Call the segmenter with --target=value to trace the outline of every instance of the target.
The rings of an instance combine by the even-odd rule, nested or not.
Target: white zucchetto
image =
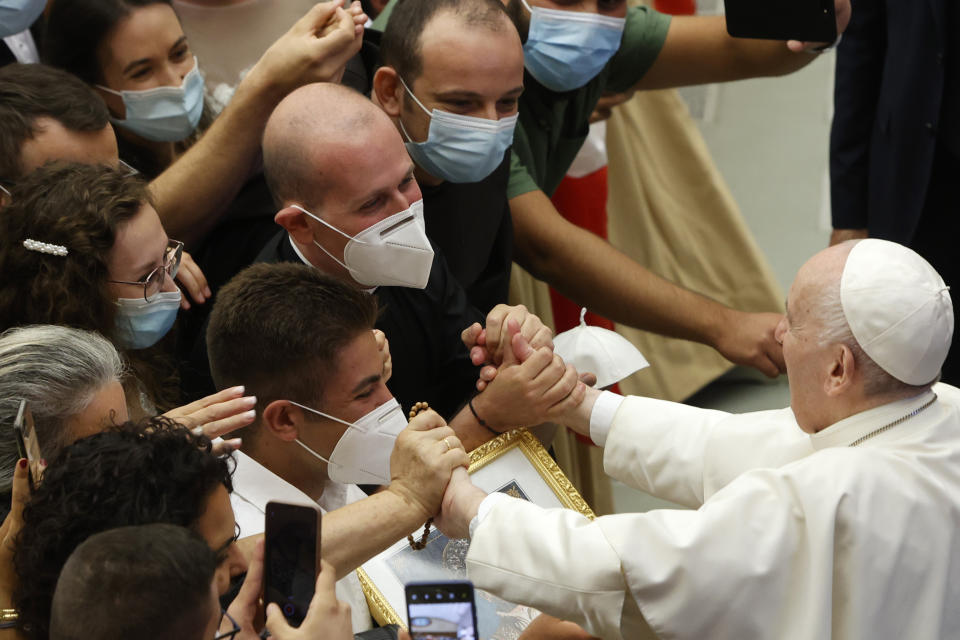
[[[842,308],[853,335],[865,353],[890,375],[906,384],[919,385],[929,383],[939,374],[950,347],[954,324],[952,305],[949,288],[933,267],[917,253],[897,243],[876,239],[866,239],[857,243],[848,256],[841,279],[840,294]]]
[[[648,366],[648,362],[636,347],[618,333],[599,327],[587,325],[585,321],[586,308],[582,308],[579,326],[554,336],[554,350],[564,361],[573,365],[580,373],[593,372],[597,377],[596,388],[605,388]]]

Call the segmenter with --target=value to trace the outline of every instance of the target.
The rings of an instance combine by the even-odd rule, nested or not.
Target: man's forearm
[[[510,200],[516,239],[515,259],[526,269],[581,305],[617,322],[668,336],[696,341],[713,346],[716,342],[718,327],[730,310],[715,301],[680,287],[654,274],[597,236],[572,224],[560,216],[544,193],[536,190]]]
[[[735,80],[754,77],[784,75],[800,69],[815,59],[816,55],[806,52],[792,53],[783,41],[734,38],[727,34],[725,16],[677,16],[672,19],[665,43],[651,68],[637,84],[635,89],[657,89]]]
[[[189,244],[200,240],[212,228],[259,162],[260,144],[264,127],[271,112],[283,95],[266,85],[253,79],[240,85],[232,100],[199,141],[152,182],[150,187],[159,215],[168,234]]]
[[[408,534],[423,526],[426,518],[418,508],[409,504],[396,494],[386,490],[325,514],[322,519],[323,558],[336,568],[338,580],[349,573]]]

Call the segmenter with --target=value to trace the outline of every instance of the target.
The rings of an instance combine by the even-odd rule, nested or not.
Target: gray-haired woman
[[[21,400],[25,400],[34,420],[36,438],[43,458],[51,460],[62,447],[80,438],[100,431],[110,423],[121,423],[127,420],[127,409],[121,382],[124,372],[123,362],[111,342],[94,332],[53,325],[33,325],[10,329],[0,335],[0,492],[10,491],[14,467],[19,456],[12,428]]]

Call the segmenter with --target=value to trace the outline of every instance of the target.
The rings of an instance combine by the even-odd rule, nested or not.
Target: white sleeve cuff
[[[591,413],[590,420],[590,436],[593,442],[601,447],[605,446],[606,439],[616,413],[624,399],[621,395],[608,391],[603,391],[597,398]]]
[[[498,502],[503,499],[510,499],[507,495],[499,492],[495,492],[488,495],[480,504],[478,508],[477,514],[471,521],[469,525],[469,535],[472,540],[476,529],[494,506]]]

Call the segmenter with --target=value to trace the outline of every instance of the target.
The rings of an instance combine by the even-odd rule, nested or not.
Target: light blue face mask
[[[46,4],[46,0],[0,0],[0,38],[16,34],[26,30],[33,24],[42,13]]]
[[[163,142],[177,142],[186,138],[195,130],[202,114],[204,101],[204,81],[199,69],[196,57],[194,57],[194,67],[184,78],[181,87],[172,87],[168,86],[136,91],[130,90],[117,91],[97,84],[100,89],[119,96],[123,99],[126,115],[125,119],[110,118],[113,123],[149,140]]]
[[[116,301],[118,307],[115,320],[115,339],[118,345],[127,350],[145,349],[154,345],[170,330],[176,318],[181,303],[181,291],[160,292],[149,302],[141,298],[121,298]]]
[[[415,163],[433,176],[455,183],[472,183],[482,181],[502,162],[506,149],[512,144],[517,114],[496,120],[460,115],[436,109],[428,111],[400,77],[401,83],[409,96],[430,118],[427,141],[415,143],[407,133],[401,119],[400,126],[406,140],[406,149]]]
[[[525,67],[543,86],[555,91],[567,91],[581,87],[598,75],[613,56],[619,49],[626,18],[616,18],[590,13],[532,7],[525,0],[521,0],[531,15],[528,36],[523,46]]]

